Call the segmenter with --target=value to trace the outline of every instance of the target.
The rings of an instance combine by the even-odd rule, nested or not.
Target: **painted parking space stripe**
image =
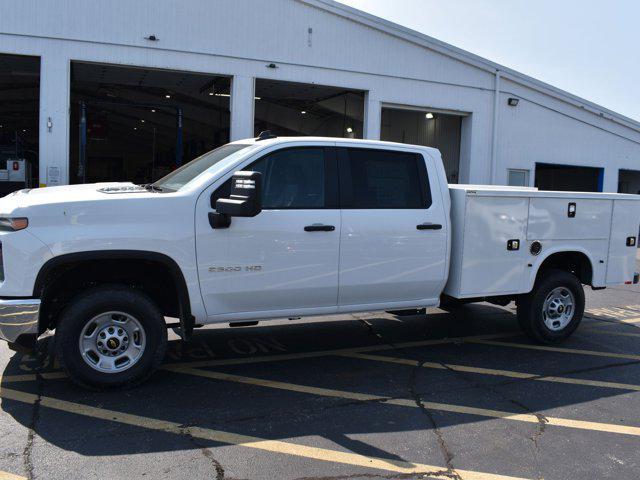
[[[634,317],[632,318],[627,318],[605,319],[597,319],[599,318],[593,319],[602,324],[600,326],[614,325],[619,324],[635,325],[640,324],[640,317]]]
[[[469,339],[468,342],[473,343],[496,346],[519,348],[543,351],[583,355],[630,360],[640,360],[640,355],[598,351],[548,346],[496,341],[485,339]]]
[[[462,343],[473,340],[491,340],[499,338],[506,338],[516,336],[522,333],[518,331],[513,331],[494,334],[489,334],[461,337],[457,337],[423,340],[391,344],[378,344],[360,347],[295,353],[291,354],[267,355],[239,358],[225,359],[218,359],[189,362],[180,362],[165,364],[160,368],[187,367],[194,368],[259,363],[281,361],[337,355],[342,353],[380,351],[436,345],[442,345],[462,342]]]
[[[0,471],[0,480],[27,480],[27,478],[22,476],[16,475],[8,472]]]
[[[399,364],[415,367],[420,366],[427,368],[477,374],[507,377],[507,378],[524,379],[557,383],[580,385],[609,388],[633,391],[640,391],[640,385],[612,382],[591,380],[567,377],[549,376],[520,372],[485,368],[443,363],[429,362],[422,363],[412,359],[363,354],[359,353],[346,353],[339,356],[367,360]]]
[[[445,338],[399,343],[393,345],[379,344],[362,347],[294,353],[293,354],[265,355],[238,358],[209,360],[186,362],[179,362],[164,364],[160,368],[169,369],[175,367],[189,367],[196,368],[216,366],[235,365],[292,360],[337,355],[344,353],[392,350],[396,348],[407,348],[434,345],[439,345],[462,342],[472,339],[487,339],[506,338],[518,335],[521,333],[514,331],[495,334],[486,334],[474,336]],[[4,383],[36,381],[36,374],[18,374],[16,375],[0,375],[0,381]],[[40,373],[44,379],[57,379],[66,378],[66,373],[59,371]]]
[[[433,478],[450,478],[455,475],[464,480],[526,480],[522,478],[475,471],[461,470],[448,471],[442,467],[376,457],[370,457],[357,454],[309,446],[277,440],[273,440],[199,427],[185,427],[179,423],[110,410],[50,397],[44,396],[40,398],[40,406],[92,418],[179,435],[187,434],[200,439],[265,451],[327,462],[337,463],[405,474],[420,473]],[[10,389],[2,388],[0,394],[2,398],[30,404],[36,403],[37,395]]]
[[[0,375],[0,383],[26,382],[38,380],[36,374],[18,374],[16,375]],[[54,372],[44,372],[39,375],[44,379],[58,379],[67,378],[67,376],[64,372],[60,371],[56,371]]]
[[[640,333],[614,331],[607,327],[611,327],[616,325],[609,323],[608,324],[592,327],[581,329],[577,332],[583,332],[594,333],[600,335],[606,335],[628,337],[640,337]]]
[[[219,380],[304,393],[315,395],[352,400],[378,402],[382,404],[386,404],[406,407],[419,408],[413,399],[393,398],[361,393],[330,389],[236,375],[212,371],[190,368],[174,368],[170,371]],[[530,423],[540,424],[540,417],[530,413],[524,414],[466,406],[423,401],[422,405],[429,410],[433,410],[464,414]],[[629,435],[640,436],[640,427],[629,426],[545,416],[545,424],[577,429]]]

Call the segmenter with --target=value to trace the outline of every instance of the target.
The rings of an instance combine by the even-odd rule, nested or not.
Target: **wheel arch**
[[[194,323],[187,284],[182,270],[174,259],[163,253],[139,250],[99,250],[70,253],[57,256],[47,261],[41,268],[37,275],[33,290],[33,297],[42,299],[43,307],[40,317],[40,333],[49,328],[53,311],[47,309],[47,295],[52,286],[48,282],[57,282],[69,275],[74,271],[91,269],[92,266],[108,266],[111,273],[118,266],[134,265],[139,269],[137,273],[139,279],[145,280],[139,275],[144,275],[144,266],[155,266],[153,272],[168,272],[172,284],[175,289],[175,298],[154,298],[158,303],[163,304],[167,301],[175,302],[177,316],[180,320],[181,331],[183,338],[188,338],[193,331]],[[110,283],[111,274],[102,279],[98,276],[92,279],[98,283]],[[128,278],[127,274],[123,273],[122,278]]]
[[[536,283],[547,270],[554,269],[563,270],[576,276],[582,284],[589,285],[593,285],[594,267],[594,261],[589,252],[580,248],[572,248],[570,249],[557,249],[548,251],[544,257],[538,259],[536,267],[529,280],[528,291],[532,291]]]

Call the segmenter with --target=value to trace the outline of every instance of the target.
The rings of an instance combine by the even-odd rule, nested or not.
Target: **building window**
[[[525,187],[529,186],[529,170],[521,169],[508,169],[508,186],[514,186]]]

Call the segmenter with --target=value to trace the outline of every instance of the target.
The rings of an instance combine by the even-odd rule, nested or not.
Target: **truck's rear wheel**
[[[570,336],[580,324],[584,311],[584,291],[581,283],[575,276],[567,272],[556,269],[547,271],[537,283],[531,293],[517,301],[517,312],[520,325],[527,335],[540,343],[549,344],[561,342]]]
[[[154,302],[144,294],[123,286],[107,286],[89,290],[73,300],[60,317],[55,333],[56,355],[62,367],[74,382],[85,388],[104,389],[127,387],[138,384],[147,379],[158,367],[163,359],[167,341],[167,331],[162,313]]]

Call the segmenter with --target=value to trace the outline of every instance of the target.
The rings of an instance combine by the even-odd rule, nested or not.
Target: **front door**
[[[330,313],[336,310],[338,290],[338,273],[340,226],[340,212],[337,206],[337,179],[334,148],[310,146],[280,149],[270,153],[241,169],[262,172],[263,211],[254,218],[232,218],[230,228],[213,230],[206,219],[211,209],[211,194],[201,196],[196,211],[197,248],[198,268],[202,296],[209,317],[252,318],[286,316],[295,314]],[[227,196],[228,182],[213,193],[214,197]]]
[[[338,157],[342,214],[342,227],[340,257],[339,304],[340,312],[365,308],[369,310],[388,309],[393,304],[399,308],[435,305],[445,282],[447,255],[447,220],[439,187],[439,176],[433,159],[411,151],[358,148],[338,148]]]

